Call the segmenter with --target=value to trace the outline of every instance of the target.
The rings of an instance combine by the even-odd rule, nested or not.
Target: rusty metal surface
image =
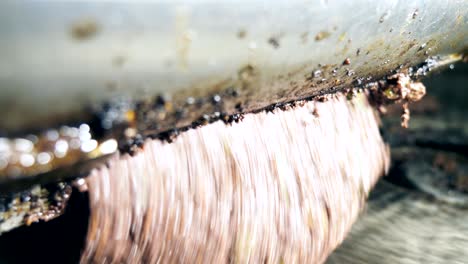
[[[332,88],[338,89],[372,78],[384,76],[401,65],[412,66],[433,55],[444,55],[462,52],[468,43],[467,1],[332,1],[312,2],[298,1],[180,1],[176,2],[158,1],[112,1],[103,3],[92,1],[69,2],[63,1],[1,1],[0,6],[0,58],[0,127],[4,134],[12,130],[42,127],[68,119],[70,115],[83,111],[83,105],[104,100],[123,94],[138,98],[146,98],[159,93],[170,94],[179,106],[189,97],[209,97],[237,85],[240,90],[240,99],[231,100],[221,109],[229,114],[234,114],[237,101],[243,101],[243,111],[250,111],[276,103],[311,96]],[[181,125],[190,123],[211,109],[190,109],[193,114]],[[245,76],[246,68],[251,74]]]

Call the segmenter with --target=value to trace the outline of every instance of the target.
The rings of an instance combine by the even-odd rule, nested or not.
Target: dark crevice
[[[80,193],[75,188],[63,215],[55,219],[45,222],[34,223],[30,226],[23,226],[0,236],[0,263],[78,263],[85,241],[85,237],[87,232],[89,213],[88,193]]]

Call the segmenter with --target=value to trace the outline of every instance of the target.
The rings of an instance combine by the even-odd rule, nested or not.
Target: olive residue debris
[[[70,29],[71,36],[76,40],[83,41],[83,40],[87,40],[93,38],[97,34],[99,30],[99,26],[95,19],[90,18],[87,18],[77,21],[73,24],[72,25]]]
[[[416,82],[412,81],[408,74],[402,73],[398,73],[388,77],[384,80],[370,84],[369,87],[373,103],[377,105],[379,110],[384,113],[386,110],[384,105],[390,103],[402,103],[401,127],[407,128],[410,117],[409,103],[419,101],[426,93],[426,87],[420,82]]]
[[[331,33],[327,31],[323,30],[325,31],[321,31],[316,34],[315,39],[316,41],[320,41],[325,39],[331,36]]]

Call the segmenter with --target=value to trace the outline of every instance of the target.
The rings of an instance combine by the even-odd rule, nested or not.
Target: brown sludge
[[[324,102],[311,101],[292,109],[246,115],[242,122],[227,125],[220,121],[182,133],[172,144],[156,140],[146,140],[143,151],[132,157],[126,155],[116,156],[108,166],[93,171],[87,179],[89,189],[91,214],[86,246],[82,256],[82,262],[115,263],[228,263],[321,263],[342,241],[364,206],[368,193],[378,179],[389,167],[389,151],[379,134],[378,119],[363,93],[348,101],[345,95],[337,93]]]

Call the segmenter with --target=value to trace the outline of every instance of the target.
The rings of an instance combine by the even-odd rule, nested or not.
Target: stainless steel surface
[[[183,91],[190,96],[195,87],[209,88],[237,75],[239,70],[248,65],[254,66],[258,73],[254,85],[250,87],[254,103],[246,107],[251,110],[279,101],[308,96],[330,87],[340,78],[337,88],[348,86],[359,77],[384,75],[401,64],[414,65],[431,55],[461,53],[468,43],[467,1],[417,1],[375,1],[365,0],[343,1],[260,1],[84,1],[8,1],[0,1],[0,130],[8,130],[39,124],[51,116],[66,115],[82,109],[83,105],[108,98],[117,94],[128,94],[134,97],[142,97],[161,92],[172,93]],[[346,75],[344,67],[337,78],[329,78],[321,85],[312,86],[305,80],[312,70],[321,69],[317,65],[341,65],[345,58],[350,58],[351,64],[347,67],[356,73],[352,76]]]

